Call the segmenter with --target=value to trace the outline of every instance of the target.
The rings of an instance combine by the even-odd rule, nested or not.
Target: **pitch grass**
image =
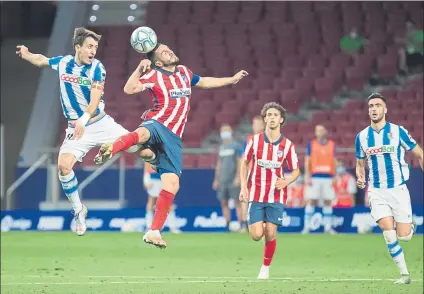
[[[411,285],[394,285],[392,279],[398,278],[398,271],[388,253],[382,235],[279,235],[276,254],[271,269],[271,281],[257,281],[256,277],[262,261],[263,243],[251,241],[246,234],[200,234],[164,235],[170,247],[162,251],[142,243],[140,234],[130,233],[90,233],[80,238],[70,232],[54,233],[9,232],[1,234],[1,294],[40,293],[68,294],[73,293],[117,294],[134,293],[253,293],[340,294],[345,293],[408,294],[423,293],[423,236],[414,236],[411,242],[402,244],[413,280]]]

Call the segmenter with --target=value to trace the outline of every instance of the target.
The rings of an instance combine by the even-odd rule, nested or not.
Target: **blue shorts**
[[[163,125],[155,120],[150,119],[143,122],[139,127],[143,127],[147,128],[150,132],[150,137],[148,141],[144,145],[152,148],[155,153],[158,154],[158,162],[157,166],[158,172],[161,175],[165,173],[173,173],[181,177],[182,169],[182,141],[180,137],[179,137]]]
[[[249,225],[253,224],[260,221],[272,223],[282,227],[283,219],[284,205],[281,203],[270,203],[254,202],[250,202],[248,210],[248,221]]]

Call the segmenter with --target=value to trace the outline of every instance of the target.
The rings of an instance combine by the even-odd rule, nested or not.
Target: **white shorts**
[[[159,195],[162,189],[162,184],[160,179],[152,179],[150,180],[151,186],[147,191],[148,195],[154,197],[152,198],[157,198]]]
[[[372,217],[377,221],[385,217],[394,217],[395,222],[406,223],[412,223],[412,210],[410,196],[407,186],[404,183],[403,185],[388,189],[384,188],[374,188],[370,187],[368,190],[368,199]]]
[[[305,188],[305,200],[328,200],[330,201],[335,199],[335,193],[333,187],[333,179],[331,178],[311,178],[312,185],[306,185]]]
[[[83,136],[78,140],[70,139],[74,132],[74,127],[68,126],[64,141],[61,146],[59,154],[69,153],[74,155],[77,160],[81,162],[83,157],[93,148],[104,143],[113,142],[121,136],[130,132],[119,124],[115,122],[113,118],[106,114],[95,122],[88,124],[85,128]]]

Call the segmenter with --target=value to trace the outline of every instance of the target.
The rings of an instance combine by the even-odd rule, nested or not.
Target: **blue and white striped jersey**
[[[355,145],[357,159],[367,159],[369,170],[369,185],[375,188],[393,188],[403,184],[409,179],[409,167],[404,158],[405,152],[413,149],[417,144],[405,128],[395,124],[387,122],[385,126],[378,132],[369,126],[357,134]]]
[[[49,59],[49,64],[51,68],[57,71],[60,79],[60,98],[63,112],[67,120],[75,120],[82,116],[86,108],[90,102],[90,98],[91,84],[95,81],[104,82],[106,77],[106,71],[102,63],[98,59],[93,59],[92,63],[88,65],[83,65],[79,66],[72,55],[54,57]],[[99,114],[104,109],[103,94],[98,109],[96,110],[95,115]]]

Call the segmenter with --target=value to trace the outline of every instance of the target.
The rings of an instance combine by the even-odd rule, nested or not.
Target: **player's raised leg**
[[[84,235],[87,229],[86,224],[87,208],[83,206],[80,200],[78,189],[78,181],[73,170],[73,167],[77,160],[74,154],[68,153],[63,153],[59,155],[58,161],[59,179],[65,194],[71,203],[75,219],[76,229],[76,234],[80,236]]]

